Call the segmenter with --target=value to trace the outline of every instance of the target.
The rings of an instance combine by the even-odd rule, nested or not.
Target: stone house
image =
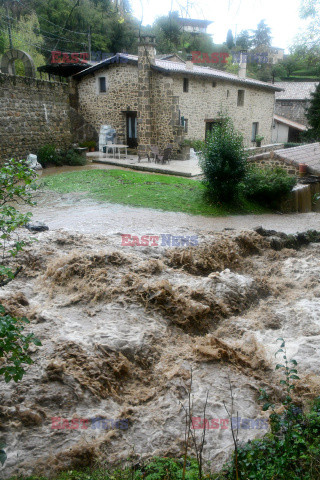
[[[275,93],[276,100],[275,113],[280,116],[306,126],[308,123],[305,115],[306,109],[309,105],[311,97],[311,93],[315,91],[318,82],[277,82],[275,85],[282,89]]]
[[[82,116],[99,132],[101,125],[109,125],[116,130],[118,142],[138,147],[139,154],[143,155],[149,151],[150,144],[155,144],[162,148],[169,144],[173,145],[174,151],[179,151],[182,139],[204,139],[215,123],[221,121],[221,116],[229,116],[237,129],[243,134],[246,146],[251,146],[257,134],[264,136],[264,143],[271,143],[275,98],[275,92],[281,91],[278,86],[245,77],[245,72],[242,67],[240,76],[207,67],[199,67],[190,62],[156,59],[155,40],[154,36],[143,36],[140,41],[138,55],[118,54],[73,76],[73,81],[77,97],[77,107]]]

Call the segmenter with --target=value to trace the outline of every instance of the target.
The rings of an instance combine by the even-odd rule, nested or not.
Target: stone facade
[[[183,76],[175,75],[173,90],[175,96],[179,98],[179,107],[181,115],[188,120],[188,130],[185,136],[190,139],[200,139],[204,141],[207,121],[219,119],[219,112],[224,116],[229,116],[232,120],[236,129],[243,134],[246,147],[254,145],[251,140],[252,132],[252,122],[259,122],[258,134],[264,137],[264,143],[271,143],[272,139],[272,122],[274,110],[274,92],[264,90],[257,88],[240,86],[230,82],[201,78],[193,77],[189,78],[188,92],[183,92]],[[244,90],[244,106],[237,106],[238,90]]]
[[[263,169],[266,168],[281,168],[285,170],[288,174],[299,176],[299,166],[292,164],[288,164],[285,160],[278,157],[274,155],[274,151],[269,153],[261,154],[253,156],[254,157],[249,157],[248,162],[249,163]]]
[[[99,133],[101,125],[110,125],[117,131],[117,138],[120,143],[126,142],[126,111],[138,111],[138,70],[135,65],[127,64],[120,64],[118,65],[111,65],[81,79],[78,85],[78,99],[79,111],[89,123],[91,123]],[[106,77],[106,93],[99,93],[99,77]]]
[[[41,146],[49,143],[53,143],[62,148],[69,146],[72,140],[71,131],[71,124],[69,114],[69,92],[68,85],[54,82],[41,81],[33,78],[19,77],[4,74],[0,74],[0,161],[10,158],[18,159],[26,157],[30,153],[36,153]]]
[[[183,139],[205,139],[207,122],[217,120],[220,114],[230,116],[236,128],[243,134],[246,147],[252,147],[253,121],[258,124],[257,134],[264,136],[264,143],[271,143],[273,114],[274,110],[274,93],[273,86],[259,85],[252,80],[242,80],[234,76],[218,79],[202,75],[198,75],[191,71],[184,73],[159,68],[159,62],[155,58],[155,41],[153,36],[145,36],[140,40],[138,57],[121,55],[115,56],[122,61],[113,64],[108,60],[102,65],[94,66],[74,77],[77,83],[80,112],[99,132],[101,125],[109,125],[116,130],[118,143],[128,143],[126,119],[126,114],[132,112],[137,113],[137,131],[138,153],[142,156],[149,152],[150,145],[155,144],[162,149],[171,144],[175,154],[179,153]],[[239,90],[244,91],[244,101],[242,106],[238,105]],[[99,84],[101,76],[105,85],[101,91]],[[172,66],[172,61],[163,64]],[[187,121],[182,125],[182,116]]]
[[[276,114],[304,125],[307,126],[308,124],[305,114],[306,110],[310,103],[308,100],[276,100],[275,109]]]

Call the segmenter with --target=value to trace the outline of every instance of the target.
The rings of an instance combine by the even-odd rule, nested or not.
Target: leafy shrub
[[[5,382],[12,380],[16,382],[22,379],[25,372],[22,364],[29,364],[33,363],[31,358],[28,354],[28,350],[31,343],[37,345],[41,345],[41,342],[31,333],[27,335],[23,335],[24,326],[22,325],[30,322],[24,317],[20,319],[13,317],[6,311],[4,307],[0,304],[0,358],[2,362],[0,369],[0,376],[4,375]]]
[[[276,366],[276,370],[283,371],[284,377],[280,382],[284,387],[282,406],[282,413],[276,413],[275,407],[269,400],[269,395],[262,389],[260,400],[267,401],[262,408],[266,411],[271,407],[273,412],[270,416],[271,433],[266,434],[263,438],[251,441],[237,448],[237,462],[234,454],[231,461],[218,476],[219,480],[233,480],[236,476],[236,469],[240,479],[268,480],[285,480],[289,479],[294,480],[318,480],[320,476],[320,397],[316,398],[308,412],[303,412],[302,408],[293,403],[292,392],[295,387],[294,381],[299,379],[296,368],[297,364],[295,360],[288,361],[284,340],[280,337],[281,346],[277,353],[282,353],[284,362]]]
[[[195,152],[202,152],[204,148],[204,142],[200,140],[192,140],[191,143],[191,148],[193,148]]]
[[[85,156],[83,156],[75,151],[74,149],[70,149],[63,153],[61,155],[61,161],[62,161],[64,165],[75,166],[82,166],[86,164],[86,160]]]
[[[60,160],[61,162],[60,156],[56,149],[56,147],[57,146],[48,144],[44,146],[39,149],[37,155],[39,163],[41,164],[43,168],[45,168],[51,165],[61,165]]]
[[[287,142],[285,143],[284,144],[284,148],[291,148],[298,147],[304,144],[301,143]]]
[[[34,181],[36,173],[23,162],[19,162],[12,159],[0,168],[0,248],[2,255],[0,262],[0,287],[7,285],[18,275],[22,267],[15,267],[14,272],[11,268],[8,258],[17,256],[27,242],[20,240],[16,230],[30,221],[31,213],[23,214],[16,210],[14,203],[25,203],[30,206],[34,204],[32,200],[32,192],[36,187]],[[12,317],[0,302],[0,377],[4,376],[5,382],[21,380],[25,371],[21,364],[28,364],[32,363],[31,359],[28,354],[28,350],[30,343],[40,344],[33,334],[23,335],[24,324],[29,322],[26,318],[19,319]],[[0,462],[3,455],[0,448]]]
[[[96,148],[96,141],[94,140],[89,140],[91,141],[86,141],[81,143],[80,146],[80,147],[84,147],[89,149],[94,148]]]
[[[235,130],[231,121],[227,119],[222,122],[217,124],[209,135],[203,149],[200,161],[205,178],[204,183],[207,189],[207,193],[212,200],[221,202],[230,203],[237,199],[239,185],[246,173],[246,163],[247,155],[244,148],[242,135]]]
[[[261,169],[253,166],[248,169],[241,188],[243,193],[247,198],[258,202],[266,206],[273,207],[277,207],[282,199],[289,194],[296,182],[296,178],[290,175],[284,170],[280,168],[270,169],[272,168]]]
[[[72,148],[65,151],[56,150],[58,149],[53,145],[46,145],[40,148],[38,152],[38,160],[44,168],[50,166],[60,166],[64,165],[75,166],[82,166],[86,164],[86,158],[77,152]]]

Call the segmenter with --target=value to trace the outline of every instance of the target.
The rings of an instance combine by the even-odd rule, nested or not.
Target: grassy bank
[[[263,213],[267,210],[253,202],[244,200],[234,207],[229,207],[225,205],[211,204],[204,198],[205,189],[200,181],[173,176],[159,175],[112,170],[88,170],[54,175],[43,179],[43,185],[48,189],[62,193],[85,192],[89,198],[114,203],[139,207],[145,207],[169,211],[183,212],[195,215],[216,216],[245,213]]]

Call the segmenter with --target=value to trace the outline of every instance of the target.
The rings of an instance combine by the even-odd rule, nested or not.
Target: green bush
[[[37,153],[38,160],[44,169],[45,168],[49,166],[54,166],[61,165],[60,161],[60,157],[55,145],[53,145],[47,144],[39,149]]]
[[[38,152],[38,160],[41,165],[45,168],[49,166],[61,166],[65,165],[74,166],[82,166],[86,164],[86,158],[77,152],[72,148],[65,151],[61,151],[57,150],[56,146],[52,145],[46,145],[40,148]]]
[[[78,153],[73,149],[70,149],[66,151],[67,152],[61,154],[61,160],[63,163],[63,165],[76,166],[84,166],[86,163],[86,157]]]
[[[212,200],[227,203],[232,203],[238,196],[239,185],[246,173],[246,164],[247,154],[244,148],[242,135],[235,130],[232,123],[229,119],[225,119],[214,127],[212,132],[208,136],[201,155],[200,163],[205,177],[204,182],[208,195]]]
[[[296,182],[296,178],[292,176],[288,175],[286,171],[280,168],[270,169],[272,168],[261,169],[253,166],[248,169],[241,188],[243,195],[248,198],[266,206],[275,208],[278,207],[280,201],[289,194]]]
[[[280,337],[281,345],[276,354],[282,354],[282,363],[276,365],[276,370],[280,371],[283,377],[279,383],[283,386],[282,397],[282,413],[277,413],[275,405],[271,403],[269,395],[264,389],[260,389],[261,395],[259,399],[264,401],[263,410],[266,411],[271,408],[272,412],[269,418],[271,432],[267,434],[261,439],[254,440],[239,446],[233,456],[231,461],[218,476],[219,480],[232,480],[236,478],[260,480],[302,480],[318,480],[320,476],[320,397],[316,398],[307,412],[293,402],[293,392],[295,388],[295,381],[301,379],[297,374],[297,360],[288,360],[285,341]]]
[[[86,141],[81,143],[80,146],[80,147],[84,147],[89,149],[90,150],[92,148],[96,148],[96,141],[94,140],[89,140],[91,141]]]

